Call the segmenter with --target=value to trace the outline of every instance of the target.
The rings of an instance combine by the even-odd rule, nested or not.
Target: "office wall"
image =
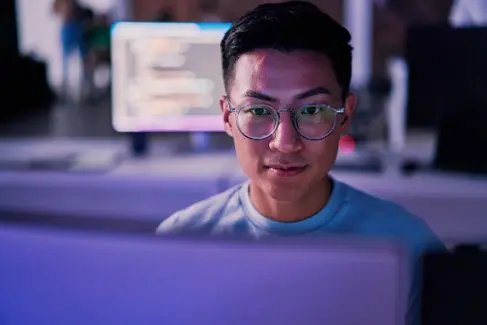
[[[175,17],[179,20],[189,20],[198,19],[198,9],[200,1],[207,3],[209,0],[137,0],[133,2],[133,14],[135,19],[140,20],[152,20],[158,10],[164,7],[168,7],[173,9]],[[252,8],[261,3],[268,2],[280,2],[280,0],[214,0],[212,1],[218,8],[217,13],[225,20],[233,20]],[[341,20],[342,4],[342,0],[312,0],[312,2],[324,9],[337,20]]]
[[[403,55],[404,48],[405,31],[408,25],[420,23],[446,23],[452,0],[433,0],[429,1],[417,0],[387,0],[383,6],[374,6],[374,14],[373,75],[382,75],[385,71],[385,63],[388,56],[395,55]],[[17,0],[19,44],[22,53],[35,52],[49,63],[49,78],[54,86],[59,85],[61,80],[61,57],[59,43],[59,20],[52,15],[50,9],[53,0]],[[137,20],[153,20],[158,10],[165,6],[173,7],[176,19],[185,21],[198,19],[199,0],[82,0],[81,2],[91,5],[96,10],[104,11],[115,7],[119,16],[131,17]],[[218,14],[225,20],[233,20],[259,3],[271,1],[259,0],[214,0],[218,5]],[[338,21],[342,22],[343,0],[311,0],[326,11]]]

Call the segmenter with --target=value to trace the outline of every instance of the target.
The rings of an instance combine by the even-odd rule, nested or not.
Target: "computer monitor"
[[[428,325],[462,325],[466,324],[477,325],[487,324],[487,268],[487,250],[481,240],[476,243],[467,243],[458,245],[448,252],[434,252],[424,255],[423,269],[422,312],[421,324]]]
[[[257,241],[253,240],[217,238],[140,236],[24,228],[4,225],[0,229],[0,318],[2,324],[66,324],[75,325],[138,324],[259,325],[278,324],[282,325],[311,324],[344,325],[403,325],[406,300],[404,273],[405,263],[400,249],[395,246],[349,239],[282,239]]]
[[[224,92],[220,54],[220,43],[225,33],[230,27],[230,23],[167,23],[121,22],[112,27],[112,123],[115,130],[121,132],[197,131],[224,131],[219,104],[219,98]]]

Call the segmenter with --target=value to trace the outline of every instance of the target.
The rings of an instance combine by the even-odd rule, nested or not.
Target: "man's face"
[[[295,131],[291,112],[281,112],[279,125],[274,134],[263,140],[253,140],[246,137],[239,132],[236,122],[236,113],[230,113],[228,103],[235,108],[251,104],[266,104],[278,109],[298,108],[305,104],[325,104],[337,108],[344,106],[341,88],[338,83],[330,61],[326,56],[311,51],[296,51],[287,53],[262,49],[241,56],[236,63],[233,82],[229,86],[228,97],[223,96],[220,103],[224,117],[226,132],[233,136],[237,156],[244,171],[249,177],[253,186],[274,199],[282,201],[291,201],[299,199],[321,186],[336,158],[340,137],[347,128],[356,100],[352,95],[348,96],[345,105],[345,115],[337,117],[336,129],[325,139],[316,141],[303,138]]]

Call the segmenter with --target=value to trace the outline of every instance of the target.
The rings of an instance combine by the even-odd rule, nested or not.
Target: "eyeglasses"
[[[262,104],[253,104],[244,106],[237,108],[233,108],[228,101],[230,112],[235,113],[236,117],[237,126],[240,132],[246,137],[253,140],[262,140],[268,138],[276,131],[280,122],[280,112],[290,112],[292,116],[293,125],[298,134],[304,138],[310,140],[321,140],[326,138],[335,130],[336,126],[337,116],[344,113],[344,108],[335,108],[331,106],[322,104],[316,104],[304,105],[297,109],[276,109],[268,105]]]

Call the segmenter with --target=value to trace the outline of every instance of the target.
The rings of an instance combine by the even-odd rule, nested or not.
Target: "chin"
[[[273,173],[269,173],[265,171],[262,173],[254,180],[255,184],[263,194],[280,201],[290,201],[297,200],[309,194],[310,190],[314,191],[318,190],[317,187],[321,186],[327,177],[327,175],[318,175],[310,170],[305,170],[307,171],[291,177],[285,177],[277,176]]]
[[[274,199],[278,201],[294,201],[298,199],[303,196],[309,187],[309,181],[305,177],[281,178],[270,178],[265,176],[262,178],[260,178],[256,184],[262,193],[263,194]]]
[[[281,184],[269,183],[263,188],[267,196],[272,198],[277,201],[295,201],[302,197],[305,191],[302,187],[294,186],[284,186]]]

